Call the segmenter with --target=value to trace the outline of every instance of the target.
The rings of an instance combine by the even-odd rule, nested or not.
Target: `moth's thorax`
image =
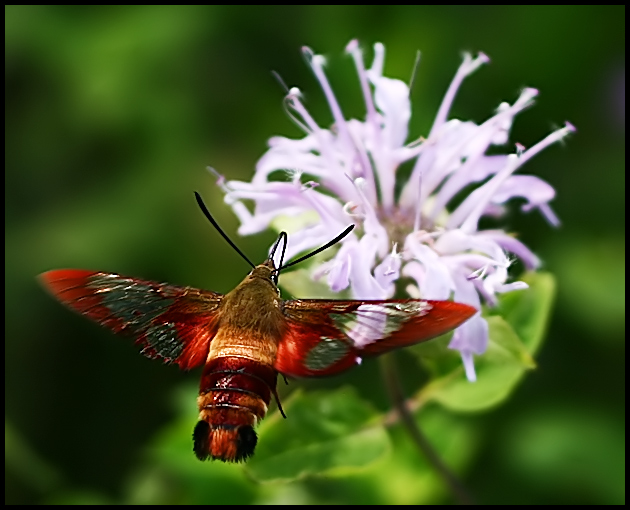
[[[213,359],[224,356],[240,356],[269,365],[273,365],[277,350],[278,343],[283,333],[284,318],[281,309],[282,303],[275,285],[271,279],[272,267],[261,265],[255,268],[236,288],[225,296],[222,305],[222,311],[218,331],[211,344],[208,359]]]

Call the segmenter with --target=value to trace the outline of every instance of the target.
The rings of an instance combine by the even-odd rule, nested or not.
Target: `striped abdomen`
[[[203,372],[198,400],[200,415],[193,434],[195,455],[202,461],[210,458],[225,461],[241,461],[252,455],[256,446],[257,438],[254,427],[265,415],[270,401],[271,395],[275,393],[276,381],[276,371],[270,366],[247,358],[234,356],[225,356],[208,360]]]

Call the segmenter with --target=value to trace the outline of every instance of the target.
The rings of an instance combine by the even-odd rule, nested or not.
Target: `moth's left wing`
[[[362,357],[378,355],[394,349],[416,344],[444,334],[460,325],[477,312],[475,308],[464,304],[446,301],[407,299],[401,300],[357,301],[317,300],[293,300],[284,302],[283,312],[286,318],[286,330],[279,344],[275,367],[282,374],[300,377],[331,375],[342,371],[358,363]]]
[[[206,360],[210,343],[217,330],[222,298],[221,294],[189,287],[183,287],[109,273],[70,269],[45,272],[40,277],[41,282],[57,299],[70,308],[118,334],[135,338],[135,343],[141,347],[141,353],[150,358],[160,358],[167,363],[177,363],[181,369],[187,370],[203,364]]]

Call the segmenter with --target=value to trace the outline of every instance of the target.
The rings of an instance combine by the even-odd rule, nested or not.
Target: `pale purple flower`
[[[452,299],[481,309],[481,300],[495,306],[497,294],[528,287],[524,282],[508,282],[508,269],[514,257],[519,258],[527,269],[536,269],[541,262],[523,243],[501,229],[479,230],[479,219],[485,215],[501,217],[506,203],[515,196],[525,200],[522,211],[538,209],[552,226],[559,223],[549,204],[556,194],[553,188],[539,177],[513,174],[530,158],[575,129],[569,124],[555,131],[527,150],[518,143],[515,154],[487,155],[490,145],[506,145],[514,116],[532,104],[537,91],[526,87],[512,104],[502,102],[494,115],[481,124],[448,118],[450,108],[463,79],[489,60],[484,54],[466,55],[442,102],[428,137],[406,144],[411,110],[408,87],[404,82],[383,76],[384,45],[375,44],[373,65],[366,70],[361,50],[355,40],[346,49],[354,61],[366,109],[365,120],[346,119],[324,72],[325,59],[307,48],[303,50],[325,95],[335,122],[330,129],[321,128],[304,107],[299,89],[292,88],[286,97],[287,108],[306,134],[303,139],[272,137],[268,150],[258,162],[253,182],[221,181],[227,200],[241,221],[240,235],[257,233],[287,218],[302,225],[289,235],[286,259],[324,244],[354,222],[358,228],[343,240],[335,256],[314,269],[313,278],[324,278],[334,292],[349,288],[355,299],[387,299],[394,295],[394,282],[403,274],[416,283],[407,287],[408,297],[443,300]],[[469,381],[476,380],[472,355],[485,353],[488,341],[488,325],[480,312],[456,330],[448,347],[460,351]],[[411,174],[398,195],[395,190],[397,168],[406,161],[414,162]],[[452,205],[453,197],[473,183],[478,186],[457,206]],[[284,181],[270,180],[271,173],[283,172]],[[243,200],[254,202],[253,214],[244,204]]]

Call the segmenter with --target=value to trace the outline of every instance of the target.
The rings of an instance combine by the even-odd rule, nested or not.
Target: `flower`
[[[481,124],[447,118],[450,108],[462,80],[490,59],[484,54],[466,55],[447,91],[427,138],[406,144],[411,110],[408,86],[402,81],[383,76],[384,45],[375,43],[372,67],[366,70],[359,44],[354,40],[345,48],[354,60],[366,109],[366,120],[346,119],[324,72],[325,58],[304,47],[303,51],[323,91],[335,121],[330,129],[321,128],[305,108],[298,88],[290,89],[285,99],[288,111],[307,135],[301,139],[271,137],[268,151],[259,159],[252,182],[219,180],[229,203],[241,222],[240,235],[257,234],[281,218],[303,218],[302,227],[290,235],[286,258],[325,244],[351,223],[360,227],[344,239],[335,256],[314,269],[313,278],[325,278],[334,292],[349,288],[355,299],[388,299],[395,293],[394,283],[402,274],[416,282],[405,289],[409,297],[441,300],[452,299],[481,309],[481,298],[490,306],[496,305],[496,294],[526,288],[524,281],[507,283],[510,254],[520,259],[527,269],[538,268],[540,261],[520,240],[500,229],[480,230],[478,221],[484,216],[502,217],[505,203],[516,196],[525,199],[522,211],[538,209],[552,226],[559,223],[549,204],[556,194],[553,188],[539,177],[513,174],[530,158],[575,129],[569,124],[555,131],[527,150],[518,143],[515,154],[485,154],[491,145],[505,145],[515,115],[532,104],[537,91],[526,87],[513,104],[501,103],[494,115]],[[448,347],[459,350],[469,381],[476,380],[472,354],[483,355],[488,343],[488,324],[479,312],[456,330]],[[406,161],[414,164],[410,176],[396,192],[397,169]],[[477,186],[463,201],[454,199],[471,186]],[[249,212],[242,200],[254,201],[254,213]],[[286,180],[270,180],[279,170]]]

